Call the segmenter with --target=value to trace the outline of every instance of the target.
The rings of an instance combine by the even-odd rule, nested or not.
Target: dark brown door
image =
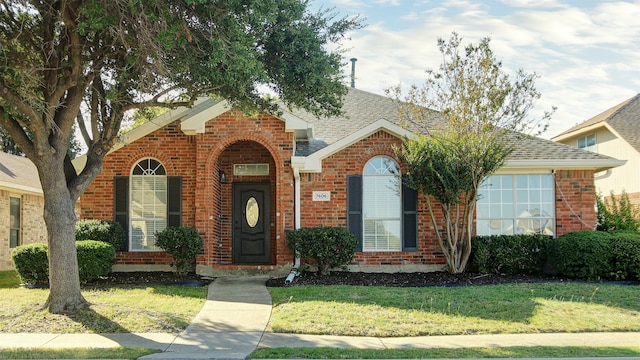
[[[241,264],[267,264],[271,262],[270,219],[270,211],[271,207],[270,196],[270,183],[233,183],[233,247],[232,251],[233,255],[233,262]]]

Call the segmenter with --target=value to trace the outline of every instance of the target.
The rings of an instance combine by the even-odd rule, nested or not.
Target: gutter
[[[300,211],[301,207],[300,184],[300,171],[298,167],[293,167],[294,183],[294,227],[296,230],[300,228],[301,219],[301,215]],[[292,268],[290,273],[285,280],[285,284],[289,284],[292,283],[296,276],[299,275],[300,261],[300,257],[298,252],[296,250],[295,256],[294,267]]]

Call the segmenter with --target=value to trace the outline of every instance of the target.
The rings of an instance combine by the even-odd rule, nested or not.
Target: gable
[[[572,141],[589,133],[600,131],[605,128],[617,137],[622,139],[640,153],[640,93],[632,98],[628,99],[581,123],[552,138],[552,140],[563,143],[568,144]]]
[[[413,133],[403,128],[384,119],[381,119],[359,130],[340,139],[339,140],[305,156],[294,156],[292,159],[292,167],[297,168],[301,171],[308,172],[322,172],[322,160],[379,131],[384,131],[399,138],[405,137],[410,138],[415,136]]]

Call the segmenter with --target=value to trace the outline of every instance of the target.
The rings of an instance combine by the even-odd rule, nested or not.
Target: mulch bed
[[[285,282],[286,276],[268,279],[266,285],[270,287],[300,286],[311,285],[347,285],[370,286],[407,287],[485,285],[512,283],[567,282],[576,282],[577,280],[548,275],[536,275],[518,274],[514,275],[498,274],[483,274],[471,272],[467,272],[460,274],[450,274],[446,272],[387,273],[373,273],[334,271],[329,274],[323,275],[317,273],[303,272],[290,283]],[[191,273],[185,276],[178,276],[173,272],[116,272],[86,284],[85,287],[107,287],[115,285],[143,286],[154,285],[169,285],[202,286],[207,285],[215,279]],[[628,281],[624,282],[609,282],[618,284],[633,285],[638,285],[638,281]]]
[[[113,272],[108,275],[87,283],[83,286],[90,287],[106,287],[116,285],[145,286],[148,285],[178,285],[197,286],[208,285],[213,279],[202,277],[194,273],[191,273],[184,276],[179,276],[174,272],[164,272],[158,271],[156,272]]]
[[[267,286],[274,287],[314,285],[350,285],[404,287],[437,286],[487,285],[492,284],[534,282],[567,281],[570,280],[551,276],[519,274],[515,275],[470,273],[452,274],[445,272],[390,273],[341,272],[337,271],[326,275],[322,275],[314,273],[303,273],[297,277],[289,284],[285,283],[286,277],[271,279],[267,281]]]

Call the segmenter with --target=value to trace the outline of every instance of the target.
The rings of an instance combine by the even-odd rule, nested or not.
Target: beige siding
[[[630,145],[624,140],[618,137],[607,129],[603,127],[595,131],[596,136],[597,152],[621,160],[627,161],[624,165],[614,168],[607,172],[596,174],[595,179],[595,184],[598,191],[605,195],[609,195],[612,190],[618,196],[623,190],[630,194],[640,193],[640,154]],[[560,142],[577,147],[578,138],[595,133],[593,132],[585,132],[578,136],[566,139]]]

